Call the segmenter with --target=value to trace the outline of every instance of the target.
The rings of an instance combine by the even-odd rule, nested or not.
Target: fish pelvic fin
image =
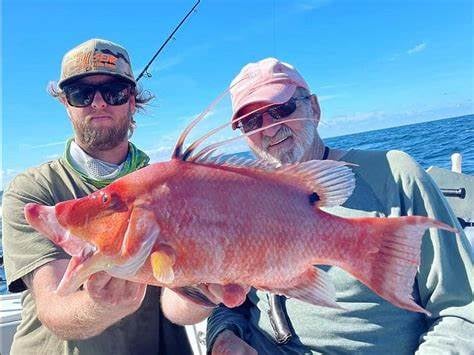
[[[342,205],[351,195],[355,187],[355,178],[352,170],[348,166],[353,164],[341,161],[325,160],[312,160],[296,164],[285,165],[278,169],[277,173],[291,176],[293,181],[299,182],[314,193],[309,195],[309,202],[318,207],[328,207]]]
[[[426,229],[431,228],[437,228],[457,233],[457,230],[445,224],[424,216],[406,216],[395,218],[355,218],[350,221],[359,225],[360,231],[354,252],[344,263],[338,265],[352,274],[382,298],[401,308],[416,312],[424,313],[430,317],[429,312],[415,302],[412,295],[414,282],[420,261],[420,253],[422,238]]]
[[[290,298],[294,298],[314,305],[335,308],[342,308],[336,303],[335,288],[329,276],[325,271],[311,265],[307,270],[288,282],[289,286],[286,288],[265,288],[265,290],[275,294],[283,295]]]
[[[164,245],[159,245],[152,253],[150,257],[150,261],[155,279],[161,283],[166,284],[172,283],[175,277],[174,275],[173,266],[175,262],[175,256],[174,252],[170,246]]]
[[[186,286],[182,287],[176,288],[171,288],[171,290],[177,293],[181,296],[194,303],[208,308],[214,308],[218,305],[213,302],[205,295],[201,291],[198,286]]]

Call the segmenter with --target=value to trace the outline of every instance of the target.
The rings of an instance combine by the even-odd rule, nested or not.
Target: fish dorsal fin
[[[243,156],[233,155],[221,155],[213,156],[207,155],[195,160],[196,163],[204,164],[208,164],[232,167],[239,167],[252,168],[264,170],[277,170],[282,166],[279,163],[261,159],[255,159]]]
[[[285,165],[278,169],[277,173],[289,176],[293,176],[295,181],[300,181],[314,193],[310,198],[310,202],[318,207],[328,207],[341,205],[347,200],[352,193],[355,187],[355,179],[353,171],[346,165],[354,165],[349,163],[341,161],[325,160],[313,160],[295,164]]]
[[[355,179],[354,174],[348,166],[353,164],[341,161],[325,160],[313,160],[300,163],[282,165],[275,161],[271,161],[260,159],[256,160],[248,157],[239,157],[238,155],[218,156],[207,155],[195,160],[196,163],[234,167],[242,167],[270,171],[287,176],[291,176],[293,182],[300,183],[315,193],[310,198],[311,203],[319,207],[328,207],[341,205],[347,200],[352,193],[355,187]]]

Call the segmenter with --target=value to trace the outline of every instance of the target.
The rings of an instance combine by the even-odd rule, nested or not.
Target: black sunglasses
[[[302,100],[310,98],[312,96],[306,96],[302,97],[293,97],[285,103],[273,106],[270,107],[262,111],[251,114],[238,122],[237,127],[241,129],[246,133],[257,129],[262,127],[263,121],[263,114],[267,113],[275,120],[279,120],[287,117],[294,113],[297,107],[296,102],[298,100]]]
[[[131,84],[123,81],[114,81],[96,85],[92,84],[78,83],[66,86],[63,90],[65,94],[67,101],[71,106],[78,107],[86,107],[91,105],[94,99],[96,92],[99,91],[104,101],[109,105],[116,106],[125,104],[129,100],[131,93]]]

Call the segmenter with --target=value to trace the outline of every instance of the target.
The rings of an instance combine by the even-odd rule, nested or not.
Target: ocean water
[[[417,160],[420,165],[426,169],[431,166],[437,166],[443,168],[451,169],[451,155],[456,152],[461,154],[463,158],[462,172],[474,176],[474,115],[463,116],[379,130],[325,139],[326,143],[332,148],[353,148],[371,150],[382,150],[395,149],[405,151]]]
[[[396,149],[405,151],[411,155],[426,169],[431,166],[436,166],[451,169],[450,155],[456,152],[462,154],[463,158],[462,170],[464,174],[474,175],[474,115],[465,116],[445,119],[409,125],[361,133],[326,139],[325,142],[332,148],[348,149],[352,148],[372,150],[379,150]],[[0,267],[0,294],[6,293],[5,277],[3,267]],[[0,256],[3,254],[0,246]]]

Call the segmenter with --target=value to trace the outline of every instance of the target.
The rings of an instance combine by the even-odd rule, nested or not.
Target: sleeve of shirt
[[[229,330],[235,333],[240,338],[245,340],[245,334],[247,330],[249,319],[249,312],[250,300],[247,298],[245,302],[241,306],[233,308],[228,308],[223,305],[218,306],[212,313],[208,319],[207,326],[206,344],[208,353],[210,353],[218,335],[225,330]]]
[[[406,207],[406,215],[425,215],[448,224],[459,229],[460,233],[456,234],[442,230],[432,228],[427,231],[423,238],[421,256],[421,263],[417,279],[417,286],[421,305],[431,313],[431,317],[427,317],[427,331],[420,336],[420,343],[416,354],[446,354],[450,353],[465,354],[472,354],[474,347],[474,315],[473,290],[473,263],[469,250],[469,243],[462,229],[443,195],[430,176],[407,155],[401,155],[404,170],[402,181],[403,200]]]
[[[2,226],[2,239],[5,271],[9,290],[11,292],[19,292],[25,290],[26,288],[21,278],[41,266],[53,260],[64,258],[70,258],[67,254],[35,230],[28,224],[24,215],[24,206],[28,203],[33,202],[45,205],[54,205],[53,198],[47,188],[38,183],[38,178],[31,174],[23,173],[18,176],[14,179],[6,190],[3,197],[2,208],[3,217]]]

